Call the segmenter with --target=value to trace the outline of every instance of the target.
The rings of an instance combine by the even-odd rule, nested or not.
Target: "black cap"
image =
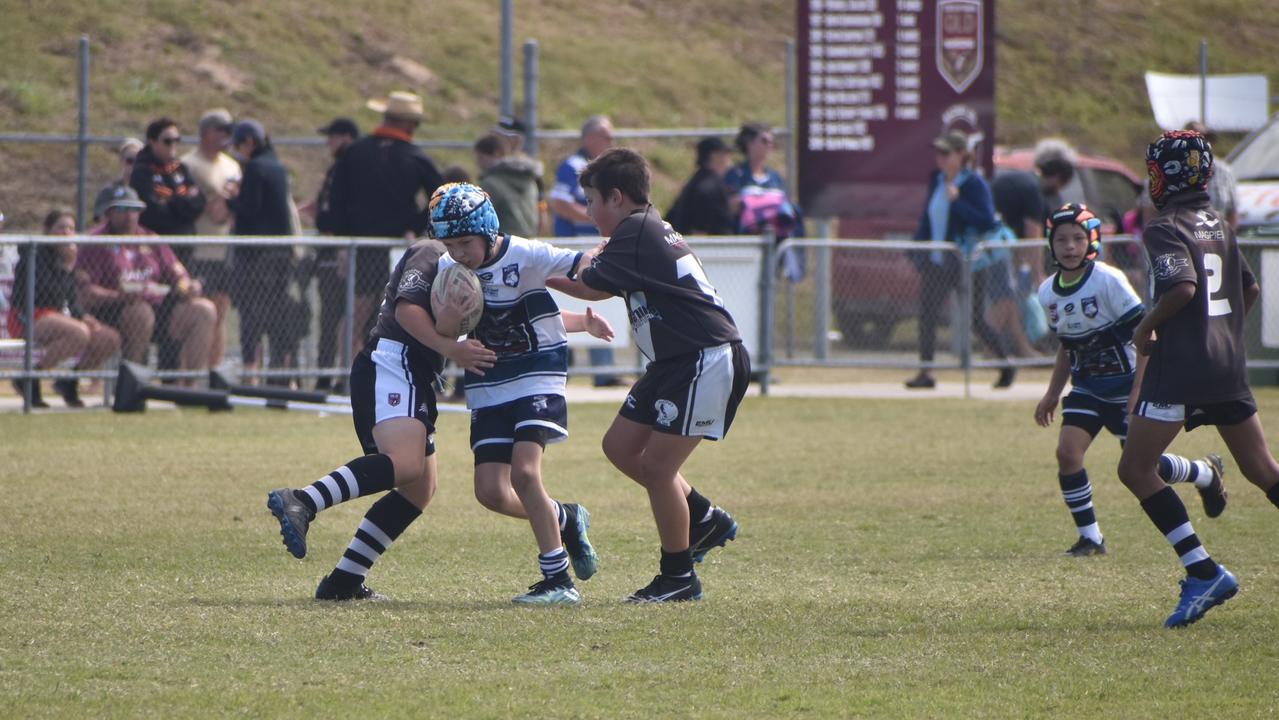
[[[523,121],[516,117],[504,115],[500,117],[496,125],[496,129],[499,133],[510,136],[516,135],[521,136],[527,135],[527,126]]]
[[[348,135],[357,138],[361,135],[358,126],[353,119],[342,117],[338,117],[325,126],[318,128],[317,132],[323,135]]]

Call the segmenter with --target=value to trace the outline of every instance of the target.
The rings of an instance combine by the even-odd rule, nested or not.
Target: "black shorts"
[[[566,401],[562,395],[533,395],[499,405],[471,410],[470,441],[476,464],[487,463],[510,464],[514,442],[535,442],[544,448],[548,444],[562,441],[568,438]]]
[[[1149,402],[1145,401],[1139,402],[1135,411],[1137,415],[1156,421],[1183,423],[1187,431],[1206,425],[1235,425],[1245,421],[1257,413],[1257,408],[1254,398],[1250,395],[1244,399],[1206,404],[1193,404],[1187,405]]]
[[[438,413],[432,383],[435,377],[435,371],[427,364],[413,362],[405,345],[392,340],[381,339],[356,356],[350,374],[350,385],[354,427],[362,448],[367,455],[379,452],[373,436],[373,429],[377,424],[390,419],[402,417],[414,417],[424,424],[428,434],[425,455],[430,456],[435,453],[434,438]]]
[[[218,294],[231,294],[234,275],[230,263],[223,260],[205,260],[193,259],[188,267],[191,276],[201,281],[204,294],[208,296]]]
[[[645,373],[632,387],[618,415],[641,424],[652,426],[658,432],[687,436],[699,436],[718,441],[726,435],[748,386],[750,377],[750,356],[739,341],[704,349],[700,351],[650,363]]]
[[[1122,442],[1126,439],[1128,424],[1126,402],[1107,402],[1093,396],[1072,391],[1062,400],[1062,425],[1080,427],[1094,439],[1103,427]]]

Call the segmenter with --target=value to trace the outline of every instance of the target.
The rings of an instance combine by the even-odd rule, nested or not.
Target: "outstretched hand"
[[[615,335],[610,323],[604,317],[593,312],[592,308],[588,306],[585,311],[585,330],[592,336],[611,342]]]

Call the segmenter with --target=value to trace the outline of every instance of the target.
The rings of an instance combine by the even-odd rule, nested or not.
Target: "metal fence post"
[[[354,238],[350,238],[348,246],[348,251],[346,275],[345,300],[344,315],[345,319],[344,326],[347,331],[343,334],[342,345],[344,366],[350,368],[353,361],[356,332],[354,312],[356,279],[356,260],[357,250]]]
[[[785,44],[784,83],[785,93],[785,116],[787,127],[787,139],[784,145],[785,159],[787,174],[786,179],[792,190],[798,189],[798,177],[797,158],[798,154],[797,103],[795,73],[796,44],[794,39],[788,39]]]
[[[524,58],[523,69],[524,117],[527,133],[525,143],[525,152],[532,157],[536,157],[538,153],[538,121],[537,117],[538,101],[539,67],[539,46],[537,41],[529,39],[523,46]]]
[[[762,300],[759,356],[759,360],[762,371],[760,375],[760,387],[762,395],[768,395],[771,383],[771,370],[773,354],[776,295],[776,277],[775,268],[777,260],[776,241],[771,233],[761,236],[763,258],[760,281],[762,290],[761,295]]]
[[[832,253],[829,241],[831,237],[831,223],[829,219],[824,218],[816,221],[818,238],[825,242],[817,248],[816,277],[816,289],[814,315],[814,357],[819,360],[826,360],[829,354],[829,315],[831,304],[831,259]]]
[[[513,80],[513,27],[514,17],[513,0],[502,0],[501,9],[500,52],[500,115],[509,117],[514,115]]]
[[[78,231],[83,231],[86,226],[87,203],[86,188],[88,169],[88,121],[89,83],[89,39],[87,35],[82,35],[79,42],[79,91],[77,180],[77,211],[76,222]]]
[[[27,376],[23,389],[23,413],[31,413],[34,393],[34,383],[40,382],[30,377],[34,369],[35,325],[34,318],[35,310],[37,250],[34,236],[27,236],[27,263],[25,269],[26,291],[24,301],[24,332],[25,340],[23,369]]]
[[[964,373],[964,398],[971,398],[972,346],[973,300],[973,259],[970,253],[966,251],[960,251],[961,273],[959,292],[960,296],[958,300],[960,316],[960,345],[961,363]]]

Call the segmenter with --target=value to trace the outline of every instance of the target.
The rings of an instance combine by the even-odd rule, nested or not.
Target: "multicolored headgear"
[[[1085,264],[1096,259],[1100,253],[1101,245],[1101,221],[1083,204],[1067,203],[1050,215],[1045,224],[1045,235],[1048,240],[1051,254],[1055,264],[1067,270],[1077,270]],[[1052,244],[1053,233],[1057,228],[1070,224],[1077,225],[1083,229],[1088,239],[1088,247],[1083,260],[1076,268],[1066,268],[1057,260]]]
[[[431,196],[428,206],[430,217],[429,229],[431,237],[440,240],[471,235],[478,235],[487,238],[490,251],[496,244],[499,233],[499,221],[489,195],[482,189],[469,183],[447,183],[437,188]]]
[[[1213,158],[1211,146],[1201,133],[1193,131],[1180,130],[1166,132],[1148,146],[1146,157],[1147,167],[1150,179],[1150,195],[1156,206],[1162,206],[1169,196],[1184,191],[1206,189],[1213,167]]]

